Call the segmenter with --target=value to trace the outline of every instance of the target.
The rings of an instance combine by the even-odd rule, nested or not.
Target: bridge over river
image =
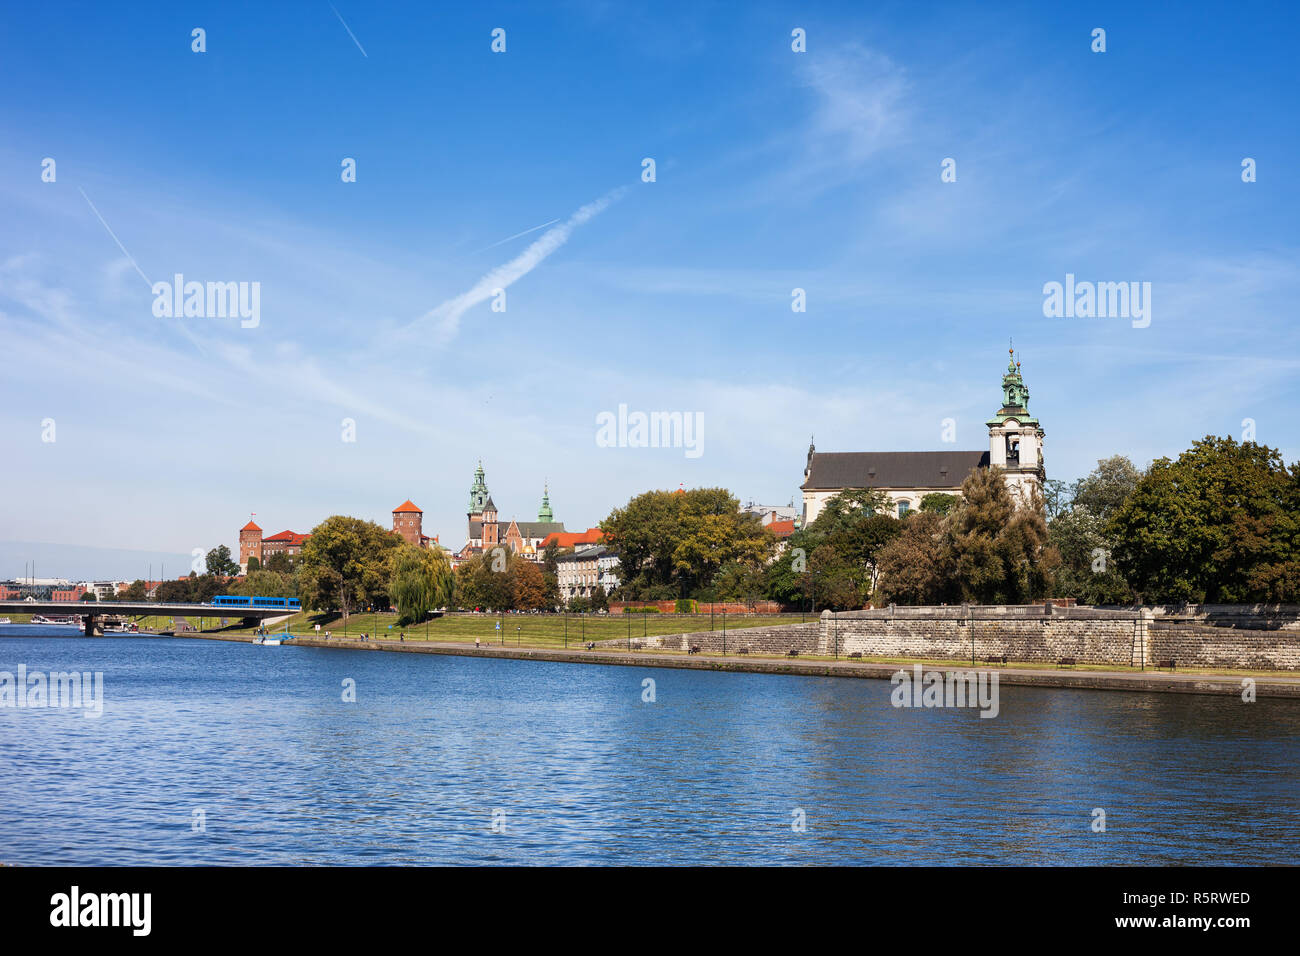
[[[144,615],[198,618],[205,617],[250,619],[260,621],[272,618],[289,616],[297,610],[280,607],[178,603],[138,602],[86,602],[9,600],[0,602],[0,615],[11,613],[83,617],[84,633],[88,636],[103,635],[100,619],[106,616]]]

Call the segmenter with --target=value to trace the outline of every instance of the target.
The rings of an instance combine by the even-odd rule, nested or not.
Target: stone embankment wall
[[[1082,663],[1129,665],[1140,663],[1152,612],[1038,605],[1004,606],[966,606],[898,607],[837,613],[824,612],[821,619],[823,645],[837,649],[841,656],[858,652],[867,657],[910,657],[972,661],[1005,657],[1010,661],[1055,663],[1067,657]]]
[[[1010,661],[1053,663],[1067,657],[1082,663],[1158,666],[1171,660],[1178,666],[1300,670],[1300,605],[1201,606],[1141,608],[1106,608],[1043,606],[961,606],[943,607],[898,607],[822,615],[822,646],[838,646],[840,656],[856,652],[866,655],[966,660],[1005,656]]]
[[[1180,607],[1156,607],[1150,633],[1149,659],[1156,661],[1172,659],[1188,666],[1208,666],[1250,669],[1300,670],[1300,605],[1188,605]]]
[[[632,639],[633,647],[685,651],[694,646],[710,653],[785,655],[792,649],[803,655],[908,658],[983,662],[993,659],[1054,665],[1067,658],[1082,664],[1158,667],[1171,660],[1179,667],[1212,667],[1242,669],[1300,670],[1300,606],[1221,606],[1134,608],[1061,607],[1060,605],[899,607],[835,613],[826,610],[816,622],[727,630],[705,631]],[[626,647],[625,639],[598,642],[608,648]]]
[[[631,642],[633,647],[686,651],[693,647],[699,647],[703,652],[728,654],[745,653],[768,655],[786,655],[791,648],[804,655],[821,653],[821,623],[815,620],[806,623],[745,628],[694,632],[645,638],[633,636]],[[611,648],[628,647],[627,639],[599,641],[598,646]]]

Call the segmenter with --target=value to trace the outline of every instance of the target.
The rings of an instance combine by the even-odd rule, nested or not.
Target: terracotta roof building
[[[554,532],[547,535],[540,544],[543,549],[553,543],[562,548],[581,548],[585,546],[593,546],[599,544],[604,536],[602,531],[598,528],[590,528],[583,532]]]
[[[241,575],[247,573],[250,558],[256,558],[260,566],[264,565],[268,559],[277,554],[285,554],[292,560],[297,557],[306,541],[310,538],[310,534],[303,534],[287,530],[268,537],[263,537],[263,531],[256,523],[250,520],[239,532],[239,563]]]

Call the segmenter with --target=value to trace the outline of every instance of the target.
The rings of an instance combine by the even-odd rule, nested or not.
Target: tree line
[[[892,502],[875,489],[848,491],[830,499],[815,520],[779,543],[723,489],[645,493],[602,523],[607,543],[619,557],[625,582],[611,597],[630,599],[692,598],[748,602],[764,598],[792,607],[851,609],[871,604],[1022,603],[1047,598],[1073,598],[1083,604],[1300,602],[1300,462],[1287,466],[1275,448],[1208,435],[1174,459],[1160,458],[1141,470],[1123,455],[1100,460],[1095,470],[1073,484],[1049,480],[1040,495],[1018,507],[997,468],[976,469],[964,480],[960,495],[931,494],[901,519],[892,516]]]
[[[402,623],[417,621],[438,608],[533,611],[606,609],[609,600],[776,601],[787,607],[856,609],[868,604],[1023,603],[1049,597],[1073,598],[1082,604],[1300,602],[1300,463],[1286,465],[1277,449],[1208,435],[1174,459],[1160,458],[1141,470],[1123,455],[1102,459],[1091,473],[1070,485],[1053,479],[1024,506],[1017,506],[998,469],[975,469],[963,482],[960,495],[931,494],[900,519],[885,495],[872,489],[845,492],[830,499],[815,520],[781,541],[724,488],[644,492],[602,520],[603,543],[619,560],[620,586],[563,601],[558,586],[558,560],[564,553],[552,542],[535,562],[500,545],[452,568],[446,551],[417,547],[373,522],[336,514],[315,527],[296,559],[277,554],[239,579],[229,549],[222,545],[207,554],[206,573],[158,585],[157,601],[204,602],[225,593],[298,598],[306,608],[348,614],[357,609],[397,607]],[[119,598],[143,601],[147,585],[137,580]]]

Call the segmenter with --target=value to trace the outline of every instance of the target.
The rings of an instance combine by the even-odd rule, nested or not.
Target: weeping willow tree
[[[388,594],[399,611],[399,624],[410,624],[421,620],[433,609],[449,606],[453,598],[454,580],[450,564],[445,552],[437,548],[422,548],[407,544],[401,547],[393,562],[393,574]]]

